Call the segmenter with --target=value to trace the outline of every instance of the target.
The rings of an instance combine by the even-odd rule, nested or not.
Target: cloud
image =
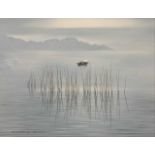
[[[33,33],[37,34],[49,32],[51,29],[65,29],[66,32],[66,29],[72,30],[73,29],[80,29],[78,30],[85,29],[96,29],[100,28],[105,29],[114,29],[137,28],[148,28],[153,27],[153,24],[154,20],[152,19],[106,19],[87,19],[89,18],[83,19],[76,19],[78,18],[72,19],[39,19],[31,18],[33,19],[25,18],[11,19],[3,18],[5,19],[0,19],[0,34],[6,34],[4,35],[13,34],[15,35],[20,34],[29,34]],[[60,31],[61,34],[61,30]]]
[[[73,18],[75,19],[47,19],[34,21],[27,23],[26,24],[27,27],[46,28],[66,28],[132,28],[143,27],[150,26],[150,22],[144,19],[109,19],[93,19],[89,18],[83,19],[77,18],[79,19]]]

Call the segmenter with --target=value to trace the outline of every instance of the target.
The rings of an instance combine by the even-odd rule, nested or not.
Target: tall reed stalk
[[[39,91],[43,103],[49,103],[55,107],[57,112],[64,111],[66,118],[70,114],[76,113],[79,109],[84,112],[85,109],[90,119],[94,116],[95,117],[99,115],[103,115],[107,118],[111,120],[112,119],[112,115],[115,109],[114,103],[116,103],[116,108],[118,112],[119,118],[121,113],[120,102],[120,71],[114,73],[112,66],[105,68],[105,67],[98,71],[90,69],[89,67],[85,68],[77,68],[73,70],[67,67],[59,67],[57,66],[53,68],[45,68],[41,73],[37,74],[31,73],[27,83],[28,90],[31,95],[38,94]],[[125,102],[128,109],[126,94],[126,79],[125,77],[124,86],[124,92]],[[115,76],[113,76],[116,75],[116,79]]]

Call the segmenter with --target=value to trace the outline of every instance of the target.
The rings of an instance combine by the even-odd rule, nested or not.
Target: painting
[[[154,89],[155,79],[154,75],[155,49],[155,19],[121,18],[50,18],[1,18],[0,21],[0,136],[5,137],[101,137],[151,137],[155,136],[155,106]]]

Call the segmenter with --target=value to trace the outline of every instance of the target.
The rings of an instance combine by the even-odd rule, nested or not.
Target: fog
[[[0,19],[0,99],[0,136],[49,136],[134,136],[152,136],[154,133],[154,108],[153,110],[154,102],[154,52],[155,34],[154,19],[93,19],[68,19]],[[130,112],[127,112],[124,98],[121,96],[121,118],[113,117],[109,126],[109,121],[99,118],[92,119],[91,122],[87,117],[87,113],[77,111],[77,117],[70,117],[70,122],[66,123],[62,117],[58,117],[58,121],[55,120],[54,111],[50,105],[43,104],[38,95],[32,97],[28,92],[27,83],[31,73],[37,75],[42,72],[45,68],[64,67],[76,70],[84,69],[77,66],[77,62],[86,59],[89,61],[88,65],[85,69],[90,68],[95,71],[99,71],[110,66],[114,73],[114,81],[115,79],[115,73],[120,72],[120,88],[124,88],[124,80],[126,77],[126,96],[128,101]]]

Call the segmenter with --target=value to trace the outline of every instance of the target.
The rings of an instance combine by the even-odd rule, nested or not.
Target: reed
[[[105,67],[98,71],[94,70],[89,67],[85,68],[81,68],[71,69],[67,67],[61,67],[57,66],[51,68],[47,67],[41,72],[37,74],[31,73],[27,83],[28,90],[31,95],[40,95],[43,103],[49,103],[55,107],[57,112],[65,112],[65,118],[70,115],[74,114],[79,110],[86,111],[90,119],[95,118],[100,115],[105,116],[109,119],[112,119],[113,110],[117,109],[120,118],[120,81],[121,83],[120,76],[120,71],[114,73],[112,66],[105,68]],[[125,102],[128,110],[126,94],[126,79],[125,77],[124,86],[124,91]],[[113,76],[116,75],[116,79],[115,76]]]

